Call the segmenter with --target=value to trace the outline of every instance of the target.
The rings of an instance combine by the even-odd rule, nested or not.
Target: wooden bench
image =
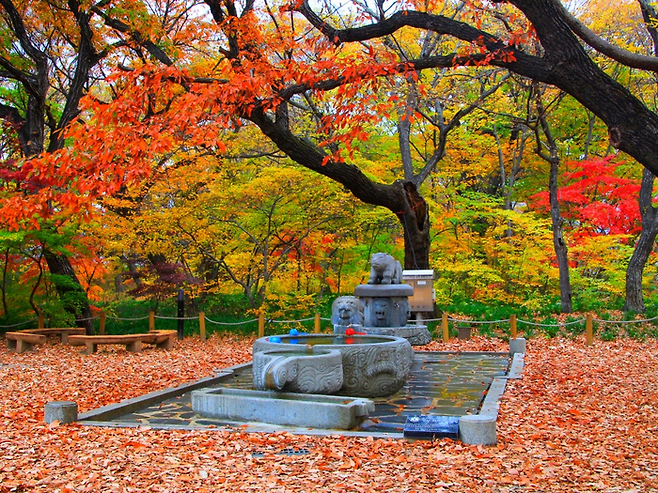
[[[34,344],[44,344],[48,338],[43,334],[37,334],[27,331],[17,331],[15,332],[6,332],[5,335],[7,347],[10,350],[14,350],[19,353],[23,353],[31,350]]]
[[[177,336],[177,331],[173,330],[153,330],[148,332],[142,340],[143,343],[152,344],[158,348],[167,349],[171,349],[175,340]]]
[[[70,344],[74,346],[85,346],[84,354],[91,354],[96,352],[98,344],[113,344],[124,345],[127,351],[134,352],[141,352],[143,343],[153,344],[160,348],[169,349],[173,346],[173,340],[177,331],[152,331],[148,333],[117,335],[94,335],[90,336],[84,335],[71,335],[68,339]]]
[[[70,327],[68,328],[52,328],[30,329],[25,330],[20,332],[27,332],[35,334],[47,335],[59,335],[61,338],[61,342],[65,344],[68,343],[68,336],[73,335],[85,335],[85,329],[76,327],[74,328]]]

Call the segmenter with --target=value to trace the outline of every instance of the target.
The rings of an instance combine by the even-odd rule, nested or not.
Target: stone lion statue
[[[370,278],[367,284],[402,284],[402,268],[400,262],[394,259],[390,254],[380,252],[372,255],[371,262],[371,267]]]
[[[340,326],[357,325],[362,325],[364,320],[364,306],[361,300],[354,296],[340,296],[332,303],[332,315],[331,320],[332,324]]]

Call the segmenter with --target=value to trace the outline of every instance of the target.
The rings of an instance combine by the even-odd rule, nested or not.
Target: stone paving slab
[[[371,399],[375,402],[375,411],[358,429],[339,432],[344,435],[401,437],[407,417],[419,415],[458,416],[478,413],[493,381],[503,380],[503,386],[495,384],[486,405],[488,412],[497,407],[511,366],[510,355],[506,353],[480,352],[424,352],[416,351],[410,379],[400,391],[388,397]],[[232,388],[253,389],[251,363],[216,372],[217,376],[172,389],[156,392],[134,399],[82,414],[79,418],[82,424],[113,426],[147,426],[155,428],[215,428],[241,426],[245,423],[226,422],[197,416],[191,409],[191,389],[196,388],[225,386]],[[309,434],[334,434],[337,430],[314,430],[306,428],[299,430],[267,424],[248,423],[247,431],[277,431],[284,430]],[[105,413],[106,408],[112,412]]]

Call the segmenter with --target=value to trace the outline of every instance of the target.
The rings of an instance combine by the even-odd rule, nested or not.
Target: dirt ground
[[[583,339],[529,339],[522,380],[510,381],[503,397],[498,422],[498,446],[469,446],[451,440],[415,441],[363,438],[297,436],[287,433],[265,434],[223,430],[185,431],[101,428],[43,422],[44,403],[59,400],[76,401],[81,412],[213,374],[212,370],[250,361],[252,339],[215,335],[205,343],[191,337],[177,342],[172,350],[146,349],[140,353],[129,353],[120,347],[104,346],[94,355],[80,355],[80,348],[50,342],[29,353],[17,354],[0,348],[0,492],[46,491],[51,492],[202,492],[206,491],[337,492],[658,492],[658,341],[619,340],[586,346]],[[434,342],[422,350],[507,350],[506,342],[476,337],[468,341]],[[308,449],[305,455],[280,454],[290,450]]]

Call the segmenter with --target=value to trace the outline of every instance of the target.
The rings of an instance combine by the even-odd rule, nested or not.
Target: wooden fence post
[[[99,329],[99,335],[104,335],[105,333],[106,317],[106,313],[103,311],[100,312]]]
[[[517,337],[517,318],[516,314],[511,314],[510,317],[510,335],[511,339],[516,339]]]
[[[445,311],[442,315],[442,321],[443,341],[448,343],[449,339],[449,332],[448,319],[448,315]]]
[[[265,320],[263,312],[259,313],[258,324],[258,337],[264,337],[265,325]]]
[[[589,346],[593,345],[593,317],[591,314],[587,314],[586,317],[586,345]]]
[[[38,327],[39,329],[43,329],[45,324],[44,315],[41,311],[38,316]]]
[[[199,312],[199,321],[200,337],[201,341],[205,341],[206,339],[206,332],[205,317],[205,313],[203,312]]]
[[[155,315],[153,311],[150,311],[149,314],[149,331],[155,330]]]
[[[321,319],[319,311],[318,313],[315,313],[314,329],[314,333],[319,334],[321,330]]]

